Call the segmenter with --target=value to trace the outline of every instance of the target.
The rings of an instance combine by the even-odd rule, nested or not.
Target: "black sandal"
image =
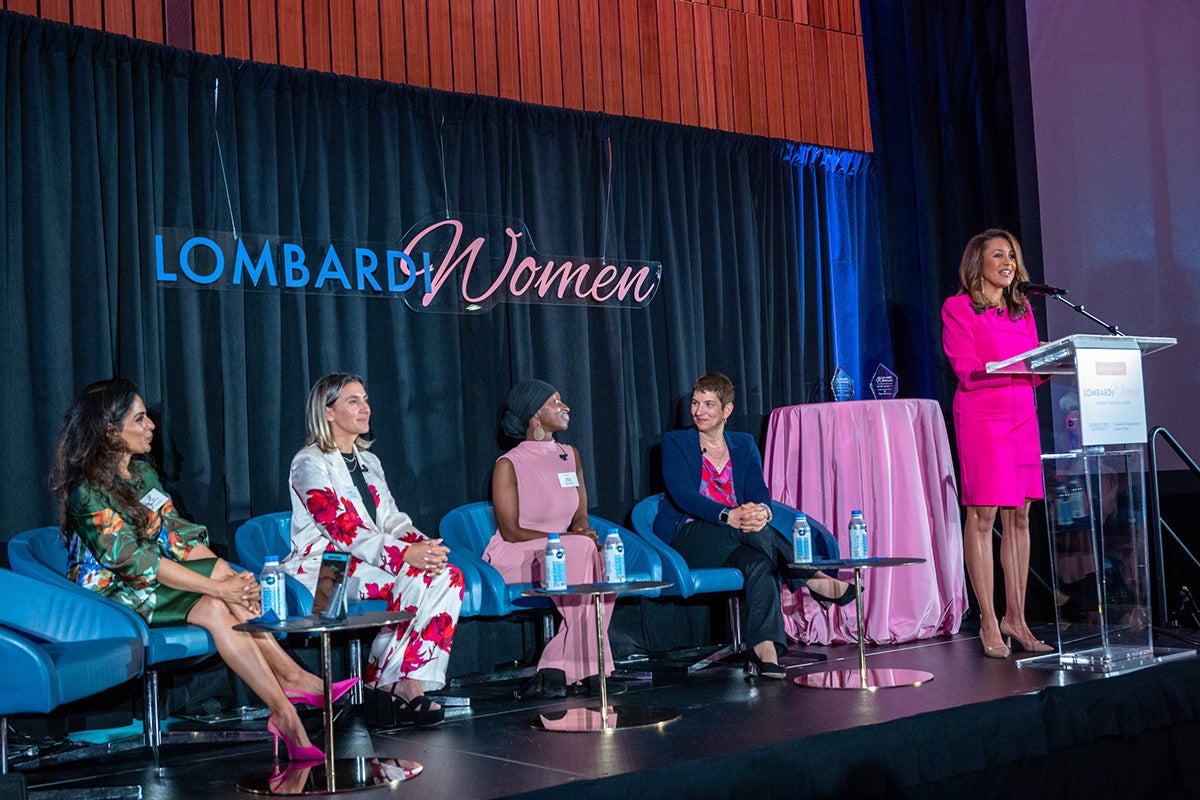
[[[432,727],[444,721],[445,717],[445,706],[434,708],[435,700],[423,694],[405,702],[402,697],[395,697],[394,704],[399,704],[395,715],[401,726],[411,725],[417,727]]]
[[[419,695],[410,701],[394,693],[394,686],[391,692],[368,687],[363,706],[364,719],[369,729],[387,730],[405,727],[431,727],[445,720],[445,707],[432,708],[435,701],[425,695]]]

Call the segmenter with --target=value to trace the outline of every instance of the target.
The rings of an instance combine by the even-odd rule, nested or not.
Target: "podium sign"
[[[1077,349],[1076,356],[1079,385],[1079,409],[1081,433],[1081,442],[1083,447],[1147,442],[1146,416],[1141,364],[1141,351],[1135,347],[1131,349]]]

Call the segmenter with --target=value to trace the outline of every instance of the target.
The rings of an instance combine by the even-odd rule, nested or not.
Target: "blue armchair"
[[[673,585],[661,593],[665,596],[689,597],[699,594],[728,594],[728,613],[732,642],[688,667],[689,674],[746,648],[741,638],[739,593],[743,590],[743,575],[732,567],[704,568],[691,568],[678,552],[654,533],[652,526],[664,494],[657,494],[644,499],[635,506],[631,515],[633,528],[660,557],[663,569],[663,580],[670,581]],[[825,559],[837,559],[839,550],[836,539],[823,525],[810,518],[812,532],[814,557]],[[797,510],[777,501],[772,501],[772,528],[790,540],[790,528]]]
[[[202,628],[189,624],[151,628],[139,615],[125,606],[77,585],[66,578],[67,554],[56,527],[43,527],[20,533],[9,542],[8,556],[12,571],[41,582],[63,588],[89,603],[112,609],[125,616],[137,631],[143,646],[143,697],[145,712],[143,736],[108,744],[111,752],[150,746],[157,766],[160,745],[176,741],[190,743],[222,741],[255,741],[269,739],[265,731],[237,731],[181,732],[177,735],[163,731],[158,685],[159,670],[184,659],[190,661],[216,654],[216,647],[210,635]]]
[[[0,569],[0,595],[6,599],[0,610],[0,748],[0,772],[8,772],[7,716],[17,714],[45,714],[63,705],[116,687],[143,674],[144,651],[141,633],[127,615],[88,600],[64,588]],[[57,757],[29,762],[32,767],[84,758],[110,752],[107,746],[72,750]]]

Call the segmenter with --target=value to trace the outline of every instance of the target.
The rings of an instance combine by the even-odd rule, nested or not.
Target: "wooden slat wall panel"
[[[643,100],[641,116],[649,119],[664,120],[661,78],[661,68],[657,7],[655,0],[638,0],[638,28],[640,59],[640,77],[641,93]]]
[[[429,85],[434,88],[449,91],[454,91],[454,72],[452,50],[452,37],[449,0],[428,0],[427,5],[428,52],[429,66]]]
[[[497,29],[497,43],[499,70],[499,96],[516,100],[520,99],[520,65],[516,7],[511,3],[504,0],[497,0],[495,5]]]
[[[643,100],[640,76],[640,48],[637,9],[635,3],[615,4],[614,10],[619,19],[620,36],[619,65],[621,77],[623,103],[620,110],[616,112],[624,115],[640,117],[643,113]]]
[[[161,0],[135,0],[134,9],[134,31],[132,35],[140,39],[157,42],[164,42],[164,18]],[[43,10],[50,4],[43,0],[42,6]],[[56,5],[66,5],[62,0],[57,0]]]
[[[561,42],[561,73],[563,98],[562,105],[567,108],[584,109],[583,56],[580,35],[580,8],[576,0],[559,0],[558,16]]]
[[[195,51],[211,54],[221,54],[223,50],[222,33],[221,0],[193,0],[192,5],[193,37]]]
[[[251,58],[256,61],[267,63],[279,63],[280,57],[278,46],[277,13],[275,0],[250,0],[250,24]]]
[[[278,0],[278,14],[277,21],[279,60],[281,64],[296,67],[305,67],[304,26],[302,0]]]
[[[248,0],[221,0],[222,9],[221,24],[222,42],[223,50],[215,51],[230,57],[245,60],[250,58],[251,53],[250,42],[250,31],[245,22],[250,17]]]
[[[380,28],[382,79],[393,83],[407,83],[406,43],[406,32],[405,19],[401,5],[397,3],[381,3],[380,8]]]
[[[345,0],[332,0],[329,7],[329,27],[331,71],[345,75],[358,75],[355,10],[352,3]]]
[[[320,0],[0,0],[0,8],[227,56],[367,78],[657,120],[866,151],[872,150],[861,32],[861,12],[855,0]]]
[[[538,59],[540,67],[541,85],[541,98],[538,102],[548,106],[563,107],[563,87],[562,44],[559,20],[559,10],[557,2],[552,1],[539,3],[538,25]]]
[[[382,79],[382,46],[380,32],[380,6],[373,0],[355,0],[354,13],[354,25],[356,45],[354,53],[357,77],[373,79]]]
[[[473,33],[475,53],[475,66],[476,72],[475,81],[477,93],[493,97],[499,95],[498,59],[495,10],[492,0],[473,0],[472,6]]]
[[[110,3],[104,5],[103,11],[104,17],[104,29],[113,33],[132,37],[134,33],[134,27],[133,8],[127,3]]]
[[[542,92],[541,81],[538,21],[538,0],[516,0],[517,8],[517,44],[520,74],[520,100],[530,103],[541,103]]]
[[[698,74],[697,51],[693,14],[686,4],[674,4],[674,0],[666,0],[675,6],[676,53],[679,67],[678,71],[680,108],[680,122],[686,125],[700,126],[698,92]]]
[[[693,8],[694,40],[696,59],[695,69],[699,124],[701,127],[718,128],[719,124],[717,108],[716,71],[711,11],[706,7],[696,4]],[[727,131],[731,128],[721,128]]]
[[[680,92],[680,67],[677,50],[678,42],[675,17],[675,0],[656,0],[656,26],[658,34],[656,45],[659,56],[659,78],[661,95],[662,121],[677,123],[682,122]]]
[[[406,2],[402,4],[404,12],[406,82],[418,86],[430,86],[430,71],[429,60],[430,40],[428,32],[426,6],[420,2]]]
[[[328,0],[304,0],[303,9],[305,67],[321,71],[329,71],[331,66],[329,9]]]
[[[709,14],[711,29],[711,41],[714,52],[713,67],[717,128],[728,131],[739,131],[738,127],[745,119],[735,119],[734,110],[732,75],[732,56],[729,29],[729,12],[723,8],[712,8]]]
[[[474,16],[471,0],[451,0],[449,11],[451,33],[449,42],[452,59],[453,81],[453,91],[472,94],[477,93],[476,66],[476,48],[474,40]]]
[[[578,0],[580,27],[580,45],[584,104],[583,109],[590,112],[602,111],[604,105],[604,78],[602,70],[600,39],[600,0]]]
[[[615,4],[608,0],[602,0],[600,16],[600,48],[603,100],[602,111],[614,114],[624,113],[622,83],[620,35],[620,23]]]

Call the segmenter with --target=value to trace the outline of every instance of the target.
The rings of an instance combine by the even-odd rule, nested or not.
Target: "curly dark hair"
[[[58,502],[59,528],[65,543],[75,531],[70,528],[69,513],[72,492],[83,486],[105,492],[115,500],[122,513],[132,518],[138,531],[145,531],[149,515],[139,501],[129,483],[120,477],[117,466],[128,450],[120,434],[124,422],[138,394],[137,386],[126,378],[113,378],[89,384],[73,401],[65,414],[50,480],[50,488]]]

